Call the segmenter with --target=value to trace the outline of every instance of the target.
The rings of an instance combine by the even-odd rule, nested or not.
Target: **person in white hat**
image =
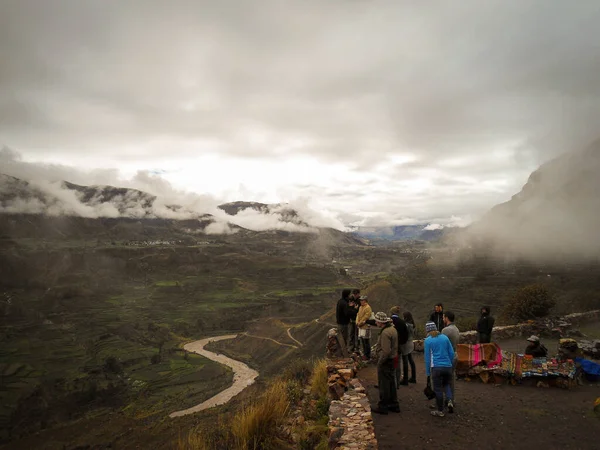
[[[539,337],[535,335],[531,335],[527,340],[530,344],[526,347],[525,354],[530,355],[536,358],[543,358],[547,357],[548,351],[546,347],[541,343]]]
[[[398,413],[400,410],[397,394],[395,377],[394,360],[398,353],[398,335],[396,330],[392,324],[392,320],[383,312],[377,312],[375,316],[376,325],[381,329],[376,347],[377,361],[377,368],[379,395],[380,400],[377,408],[373,408],[372,412],[380,414],[388,414],[389,411]]]

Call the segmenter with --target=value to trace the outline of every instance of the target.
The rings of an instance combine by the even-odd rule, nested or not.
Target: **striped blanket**
[[[474,344],[476,345],[460,344],[457,347],[457,359],[456,370],[458,374],[466,374],[472,371],[476,368],[485,370],[499,366],[502,362],[502,351],[500,347],[494,343],[488,344]]]

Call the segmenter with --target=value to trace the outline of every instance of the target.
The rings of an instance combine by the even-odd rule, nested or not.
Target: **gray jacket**
[[[376,349],[378,360],[378,366],[384,363],[386,360],[395,358],[398,353],[398,335],[394,326],[390,323],[389,325],[382,329],[379,335],[376,347]]]
[[[460,337],[460,333],[458,329],[454,323],[452,323],[446,327],[442,330],[442,334],[446,335],[449,339],[452,345],[454,352],[454,359],[457,359],[457,346],[459,343]]]

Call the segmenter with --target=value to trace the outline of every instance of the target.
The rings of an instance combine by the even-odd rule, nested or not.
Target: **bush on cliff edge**
[[[545,286],[538,284],[532,284],[524,287],[517,292],[509,301],[505,306],[503,310],[502,315],[506,320],[511,321],[520,322],[544,317],[548,315],[556,303],[550,291]]]

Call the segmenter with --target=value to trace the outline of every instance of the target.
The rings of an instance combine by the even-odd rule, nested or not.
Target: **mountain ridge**
[[[441,238],[447,232],[447,228],[441,228],[430,229],[431,224],[425,223],[426,224],[412,225],[386,226],[374,227],[357,227],[351,231],[353,234],[362,238],[373,240],[392,241],[417,240],[430,241]]]
[[[600,170],[600,139],[581,151],[567,153],[545,163],[532,172],[522,189],[506,202],[494,206],[477,222],[473,224],[470,230],[474,236],[486,239],[506,251],[540,256],[549,255],[579,255],[585,257],[596,257],[600,251],[600,239],[597,231],[600,226],[600,199],[597,194],[600,190],[600,180],[597,175]]]

